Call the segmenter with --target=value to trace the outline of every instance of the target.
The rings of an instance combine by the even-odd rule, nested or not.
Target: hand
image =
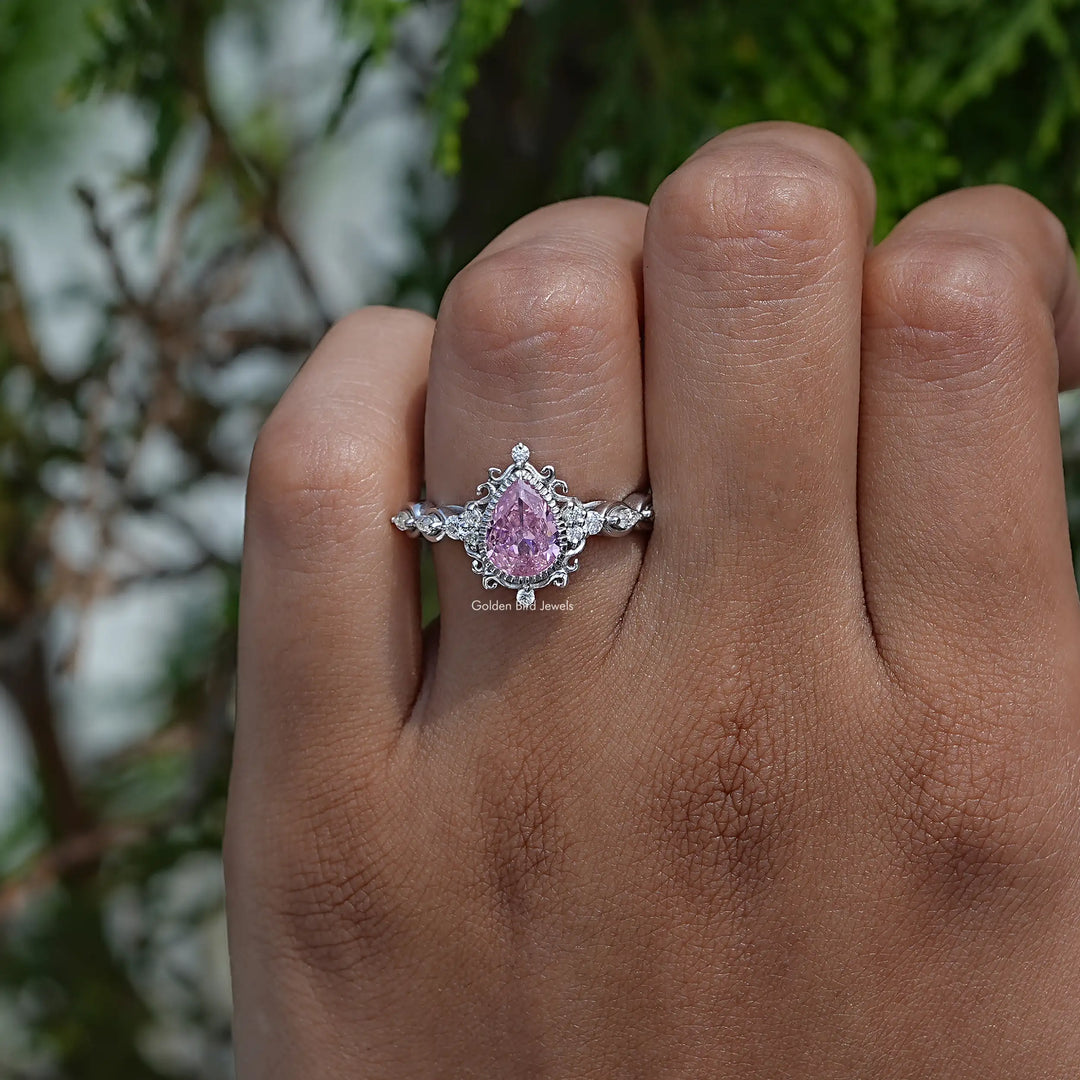
[[[787,123],[736,129],[712,141],[664,182],[649,207],[598,197],[549,206],[515,223],[452,282],[435,323],[418,313],[372,308],[345,319],[321,344],[265,426],[252,463],[242,605],[238,733],[226,848],[240,1080],[343,1078],[1027,1078],[1075,1077],[1080,1066],[1080,624],[1063,493],[1056,392],[1080,367],[1076,266],[1060,224],[1031,197],[1003,187],[952,192],[913,211],[879,247],[868,247],[875,200],[868,170],[838,137]],[[463,502],[521,439],[583,498],[618,497],[652,483],[657,517],[653,534],[591,539],[564,594],[574,611],[473,611],[485,594],[458,542],[435,546],[442,619],[425,650],[418,613],[418,546],[388,521],[423,485],[436,502]]]

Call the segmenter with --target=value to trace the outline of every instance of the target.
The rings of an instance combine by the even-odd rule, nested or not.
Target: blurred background
[[[786,118],[827,126],[847,137],[870,163],[879,184],[879,236],[912,205],[953,186],[1002,180],[1044,199],[1080,239],[1080,6],[1076,0],[699,0],[0,0],[0,1080],[230,1077],[230,1009],[219,856],[231,740],[235,625],[245,470],[258,426],[329,321],[358,305],[389,301],[433,311],[447,279],[503,226],[541,202],[590,192],[648,198],[661,178],[712,133],[753,119]],[[1075,513],[1080,513],[1080,444],[1073,401],[1062,399],[1063,446]]]

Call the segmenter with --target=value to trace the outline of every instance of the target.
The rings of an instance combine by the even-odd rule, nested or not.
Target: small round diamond
[[[475,539],[478,532],[481,520],[480,515],[472,511],[466,511],[461,514],[448,517],[445,524],[445,532],[449,538],[466,542],[471,542]]]
[[[522,443],[518,443],[512,448],[511,455],[513,462],[519,466],[524,464],[529,460],[530,452],[528,447]]]
[[[585,516],[584,528],[587,535],[595,535],[601,532],[604,523],[601,514],[593,510],[588,510]]]
[[[442,519],[437,514],[427,514],[420,518],[418,524],[418,528],[422,534],[429,537],[433,536],[441,531],[443,527]]]
[[[402,531],[407,531],[413,527],[413,516],[406,510],[402,510],[391,519],[394,526]]]
[[[580,525],[585,521],[586,513],[585,508],[578,503],[574,502],[567,506],[563,512],[564,520],[568,526]]]

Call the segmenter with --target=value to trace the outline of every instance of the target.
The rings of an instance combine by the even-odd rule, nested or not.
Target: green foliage
[[[409,8],[409,0],[340,0],[341,15],[346,29],[361,35],[367,35],[371,41],[371,51],[380,57],[385,56],[393,44],[395,27],[398,20]]]
[[[146,1065],[129,1033],[142,1029],[152,1017],[149,1008],[128,985],[104,939],[97,891],[86,883],[66,891],[52,893],[10,926],[0,989],[9,986],[19,991],[21,1016],[30,1035],[32,1049],[45,1061],[62,1060],[67,1077],[131,1077],[140,1080],[158,1080],[160,1074]]]
[[[209,25],[224,10],[225,0],[185,0],[181,3],[152,3],[147,0],[96,0],[88,15],[94,45],[71,83],[71,92],[79,98],[94,94],[124,94],[154,110],[156,117],[154,145],[147,166],[150,176],[160,177],[171,150],[186,124],[208,106],[205,65],[205,42]]]
[[[1007,181],[1029,188],[1075,225],[1080,223],[1077,183],[1080,147],[1080,68],[1072,42],[1080,41],[1080,18],[1075,0],[986,3],[975,0],[804,0],[800,2],[665,4],[632,0],[617,19],[603,0],[558,0],[539,9],[522,47],[520,68],[539,61],[539,75],[531,87],[523,80],[502,93],[536,101],[551,93],[553,80],[570,75],[557,67],[561,55],[570,52],[576,77],[586,82],[563,144],[551,192],[564,196],[590,190],[647,199],[661,179],[708,136],[739,124],[766,119],[787,119],[828,127],[850,140],[871,166],[879,188],[880,232],[920,201],[956,184]]]
[[[446,39],[443,68],[432,95],[432,110],[435,126],[436,161],[447,173],[456,173],[460,167],[460,126],[468,113],[467,94],[478,78],[478,60],[505,32],[511,17],[520,5],[521,0],[459,0],[456,17]]]
[[[71,133],[71,123],[56,109],[66,84],[88,40],[82,17],[88,0],[50,0],[49,4],[35,0],[0,0],[0,158],[9,176],[12,169],[31,170],[60,149],[62,139]]]
[[[366,39],[369,43],[359,49],[347,72],[337,105],[328,116],[324,134],[328,137],[335,134],[354,99],[361,77],[372,61],[384,59],[394,43],[394,32],[398,21],[410,8],[409,0],[340,0],[340,21],[345,32],[360,40]]]

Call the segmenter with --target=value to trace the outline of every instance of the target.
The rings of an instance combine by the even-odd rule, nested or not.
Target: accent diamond
[[[580,525],[585,521],[586,515],[586,509],[579,503],[575,501],[565,507],[563,514],[564,519],[567,525]]]
[[[468,544],[475,542],[481,523],[481,517],[476,511],[466,510],[462,514],[449,517],[446,522],[445,531],[449,538],[462,541]]]
[[[437,514],[428,514],[421,517],[418,522],[418,527],[421,533],[427,537],[432,537],[441,531],[443,527],[442,519]]]
[[[641,515],[627,505],[617,505],[611,509],[608,515],[608,521],[615,527],[621,530],[627,530],[636,525],[639,520]]]
[[[592,535],[598,534],[602,531],[604,522],[601,514],[594,510],[590,510],[586,512],[584,528],[587,534]]]

